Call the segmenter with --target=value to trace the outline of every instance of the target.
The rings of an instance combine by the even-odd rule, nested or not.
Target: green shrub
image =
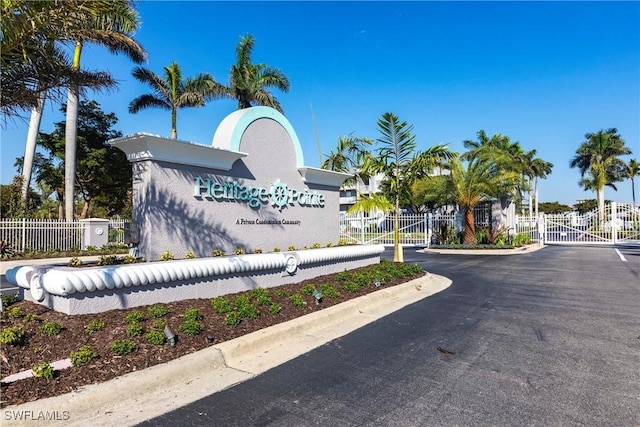
[[[99,256],[97,264],[100,266],[108,265],[112,265],[116,263],[118,258],[114,255],[102,255],[100,256]]]
[[[70,358],[73,366],[79,366],[88,363],[97,358],[98,358],[98,354],[87,345],[83,345],[79,350],[70,354]]]
[[[47,336],[53,336],[59,334],[62,330],[62,325],[57,322],[53,321],[45,320],[40,327],[40,332]]]
[[[49,362],[44,362],[40,364],[32,367],[33,376],[37,378],[42,378],[48,380],[53,379],[55,371]]]
[[[90,335],[101,330],[105,327],[105,324],[103,320],[99,319],[94,319],[89,322],[85,328],[88,335],[89,334]]]
[[[349,281],[351,282],[345,282],[343,285],[343,289],[348,292],[357,292],[360,288],[360,287],[357,283],[353,282]]]
[[[269,307],[269,312],[274,315],[278,314],[281,310],[281,306],[277,304],[271,304]]]
[[[256,254],[260,254],[264,252],[263,251],[261,248],[255,248],[253,252]]]
[[[144,321],[146,318],[143,312],[136,310],[135,310],[125,316],[125,320],[129,323],[138,323]]]
[[[341,295],[340,294],[334,285],[326,284],[326,283],[320,285],[320,290],[324,296],[325,296],[329,298],[337,298]]]
[[[13,345],[18,345],[22,343],[25,337],[25,333],[23,328],[19,326],[8,327],[3,329],[0,333],[0,343],[4,344]]]
[[[241,318],[237,311],[232,311],[227,313],[225,317],[225,321],[226,325],[235,326],[236,326],[241,323]]]
[[[316,242],[317,243],[313,243],[312,248],[316,249],[321,247],[320,243]]]
[[[306,306],[306,302],[304,300],[303,296],[299,294],[295,294],[288,298],[294,306],[294,307],[299,308]]]
[[[14,304],[20,301],[20,297],[16,294],[2,294],[0,297],[2,304],[3,309],[5,309],[13,304]]]
[[[116,340],[110,348],[113,352],[120,356],[123,356],[132,352],[137,349],[137,345],[133,341],[118,339],[120,340]]]
[[[163,317],[168,314],[168,310],[166,306],[162,305],[153,305],[155,306],[150,306],[147,311],[149,316],[153,318],[159,318]]]
[[[127,327],[126,334],[129,337],[133,337],[142,336],[144,331],[142,325],[136,322],[133,322]]]
[[[221,296],[214,298],[211,300],[211,304],[214,311],[220,314],[223,314],[228,313],[232,311],[232,307],[231,304],[228,299],[222,296]]]
[[[225,254],[224,250],[220,249],[214,249],[212,252],[212,256],[214,257],[218,257],[226,255]]]
[[[340,272],[335,275],[335,279],[338,281],[347,281],[351,279],[352,275],[352,273],[346,270]]]
[[[153,323],[151,327],[153,328],[151,329],[163,331],[166,325],[166,321],[164,320],[158,320],[154,322]]]
[[[128,254],[124,256],[122,260],[124,264],[131,264],[136,262],[136,257],[132,255],[128,255]]]
[[[149,332],[148,332],[145,337],[150,343],[157,345],[163,345],[165,341],[165,336],[163,332],[159,330],[153,330]]]
[[[18,306],[10,308],[7,312],[9,317],[15,319],[19,318],[24,317],[25,314],[23,309],[19,306]]]
[[[243,248],[237,248],[234,252],[235,255],[241,255],[245,254],[245,252]]]
[[[77,257],[74,257],[70,259],[68,265],[70,267],[78,267],[82,266],[82,261],[81,259]]]
[[[315,286],[312,284],[305,284],[302,288],[300,292],[304,295],[313,295],[315,290]]]
[[[292,245],[291,244],[288,248],[289,251],[294,251],[296,250],[296,246]]]
[[[184,258],[187,259],[195,259],[196,257],[194,251],[190,250],[185,254]]]
[[[197,321],[193,319],[186,319],[179,327],[180,331],[181,331],[187,335],[192,336],[200,334],[202,330],[202,324]]]
[[[279,252],[282,250],[278,247],[274,247],[273,250],[273,252]]]
[[[288,291],[284,289],[275,289],[274,292],[275,295],[282,298],[284,297],[288,297],[290,295]]]
[[[202,320],[204,317],[201,312],[198,308],[192,308],[187,308],[184,313],[184,318],[187,320],[196,320],[194,321]]]
[[[28,313],[30,314],[26,314],[23,319],[24,323],[28,323],[38,321],[39,319],[37,315],[33,313]]]
[[[235,310],[241,318],[255,319],[259,317],[260,313],[256,305],[251,302],[250,296],[245,294],[246,295],[238,295],[235,299]]]
[[[161,255],[160,259],[161,261],[165,261],[174,260],[174,256],[170,251],[166,251]]]
[[[268,290],[267,290],[263,288],[257,288],[252,291],[253,295],[253,297],[258,305],[265,306],[267,306],[271,304],[271,298],[270,298]]]

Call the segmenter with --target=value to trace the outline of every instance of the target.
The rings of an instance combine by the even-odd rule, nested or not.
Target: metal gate
[[[629,204],[618,204],[614,202],[605,206],[603,210],[598,209],[584,214],[573,212],[562,214],[544,214],[540,216],[538,223],[539,231],[543,238],[544,243],[549,244],[640,244],[640,211]]]
[[[395,215],[386,215],[382,214],[376,215],[348,215],[341,212],[340,217],[340,239],[343,243],[350,244],[374,244],[394,245],[394,229]],[[400,244],[405,245],[427,245],[430,237],[427,222],[427,214],[421,214],[416,215],[408,214],[404,214],[399,216],[398,220],[399,224],[399,236]]]

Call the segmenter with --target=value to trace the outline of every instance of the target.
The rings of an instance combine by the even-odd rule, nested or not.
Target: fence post
[[[21,241],[22,239],[21,246],[21,252],[23,252],[24,253],[26,249],[25,247],[26,243],[26,218],[22,218],[22,232]]]
[[[360,244],[364,244],[365,242],[365,226],[364,213],[363,211],[360,218],[361,220],[361,235]]]
[[[612,202],[611,205],[611,226],[612,238],[612,242],[614,245],[617,244],[618,236],[618,232],[619,226],[618,228],[617,211],[617,206],[616,202]]]
[[[430,226],[432,214],[431,212],[424,214],[425,240],[425,245],[428,249],[429,248],[431,239],[431,228]]]

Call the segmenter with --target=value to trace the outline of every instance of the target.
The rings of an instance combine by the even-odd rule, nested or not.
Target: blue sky
[[[137,2],[143,25],[135,37],[150,54],[146,67],[159,74],[174,60],[179,63],[186,78],[207,71],[226,84],[240,35],[252,33],[256,41],[252,59],[280,69],[291,79],[290,93],[274,91],[303,146],[305,165],[318,167],[320,162],[311,110],[312,105],[323,155],[334,148],[339,136],[352,134],[377,139],[376,121],[386,112],[392,112],[413,125],[419,150],[441,142],[462,153],[465,139],[475,139],[478,130],[507,135],[527,150],[536,149],[539,157],[554,164],[553,172],[540,186],[540,200],[572,204],[578,199],[596,197],[578,187],[579,171],[568,166],[585,133],[616,127],[636,158],[640,158],[640,2],[272,2],[148,1]],[[128,113],[129,100],[150,90],[130,77],[133,64],[125,58],[111,55],[101,48],[87,47],[83,53],[83,67],[109,70],[120,83],[117,92],[88,95],[99,102],[104,112],[114,112],[119,119],[116,128],[126,135],[145,132],[168,136],[170,132],[170,112],[153,108],[133,115]],[[178,114],[178,139],[210,145],[217,124],[237,107],[233,100],[218,100],[198,109],[181,109]],[[28,124],[18,121],[3,123],[0,180],[8,184],[15,173],[15,158],[23,155]],[[63,119],[58,106],[47,105],[40,130],[50,133],[54,123]],[[607,188],[605,197],[620,202],[631,202],[631,183],[619,183],[617,192]]]

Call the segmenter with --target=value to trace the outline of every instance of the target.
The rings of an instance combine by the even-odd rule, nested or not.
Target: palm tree
[[[552,172],[553,164],[544,160],[540,158],[534,158],[531,163],[534,181],[535,207],[535,216],[538,217],[539,195],[538,189],[539,187],[539,179],[545,179]]]
[[[490,161],[478,155],[469,159],[465,168],[460,158],[452,158],[448,165],[450,172],[450,184],[449,192],[464,212],[464,244],[476,244],[474,209],[483,198],[495,197],[513,192],[518,185],[519,177],[518,173],[500,168],[496,162]]]
[[[269,66],[263,63],[253,64],[251,56],[255,41],[252,35],[248,34],[241,37],[236,48],[236,63],[231,67],[229,79],[229,86],[225,87],[224,96],[238,100],[238,109],[248,108],[254,105],[261,105],[271,107],[282,113],[282,108],[277,99],[266,89],[273,87],[287,93],[291,87],[288,79],[281,70]]]
[[[140,82],[148,84],[152,88],[153,93],[140,95],[131,101],[129,105],[129,113],[136,113],[144,109],[155,107],[171,111],[171,139],[177,139],[177,110],[181,108],[204,106],[206,101],[216,96],[221,87],[214,79],[212,75],[207,73],[202,73],[192,78],[183,79],[181,69],[174,61],[171,65],[164,67],[164,78],[143,67],[136,67],[131,74]]]
[[[630,159],[628,163],[626,164],[625,169],[625,176],[631,180],[632,190],[632,206],[634,210],[636,205],[635,190],[635,185],[634,180],[636,176],[640,176],[640,162],[636,159]]]
[[[409,190],[416,176],[420,176],[430,167],[451,157],[451,153],[448,147],[443,145],[437,145],[422,153],[415,151],[416,147],[415,137],[412,132],[413,126],[399,119],[394,113],[386,112],[377,122],[378,129],[381,135],[376,141],[381,145],[378,150],[374,172],[383,173],[385,177],[394,200],[393,204],[395,217],[394,224],[394,262],[403,262],[403,255],[399,240],[399,222],[401,193]]]
[[[601,224],[604,218],[604,187],[608,185],[615,188],[614,183],[622,180],[624,176],[624,169],[625,163],[618,157],[621,156],[631,154],[631,150],[625,145],[625,142],[618,133],[616,128],[612,128],[605,130],[600,130],[594,133],[586,133],[585,140],[576,151],[574,158],[570,162],[570,168],[579,168],[582,178],[588,173],[593,181],[591,184],[596,190]]]
[[[345,181],[344,185],[351,185],[355,183],[358,177],[360,177],[364,168],[362,166],[366,163],[368,152],[365,147],[374,143],[371,139],[350,135],[338,138],[338,143],[335,151],[331,151],[322,164],[320,168],[334,171],[354,174],[354,176]]]
[[[106,47],[111,53],[124,53],[136,63],[142,63],[146,58],[146,53],[140,44],[130,35],[140,27],[140,18],[129,0],[110,0],[106,1],[84,0],[74,0],[68,2],[75,7],[83,6],[88,8],[86,18],[79,27],[69,30],[74,43],[73,69],[79,69],[82,50],[85,42],[90,42]],[[65,135],[65,217],[67,221],[73,220],[75,195],[74,196],[75,178],[77,121],[78,117],[78,98],[80,87],[71,84],[68,89]]]

